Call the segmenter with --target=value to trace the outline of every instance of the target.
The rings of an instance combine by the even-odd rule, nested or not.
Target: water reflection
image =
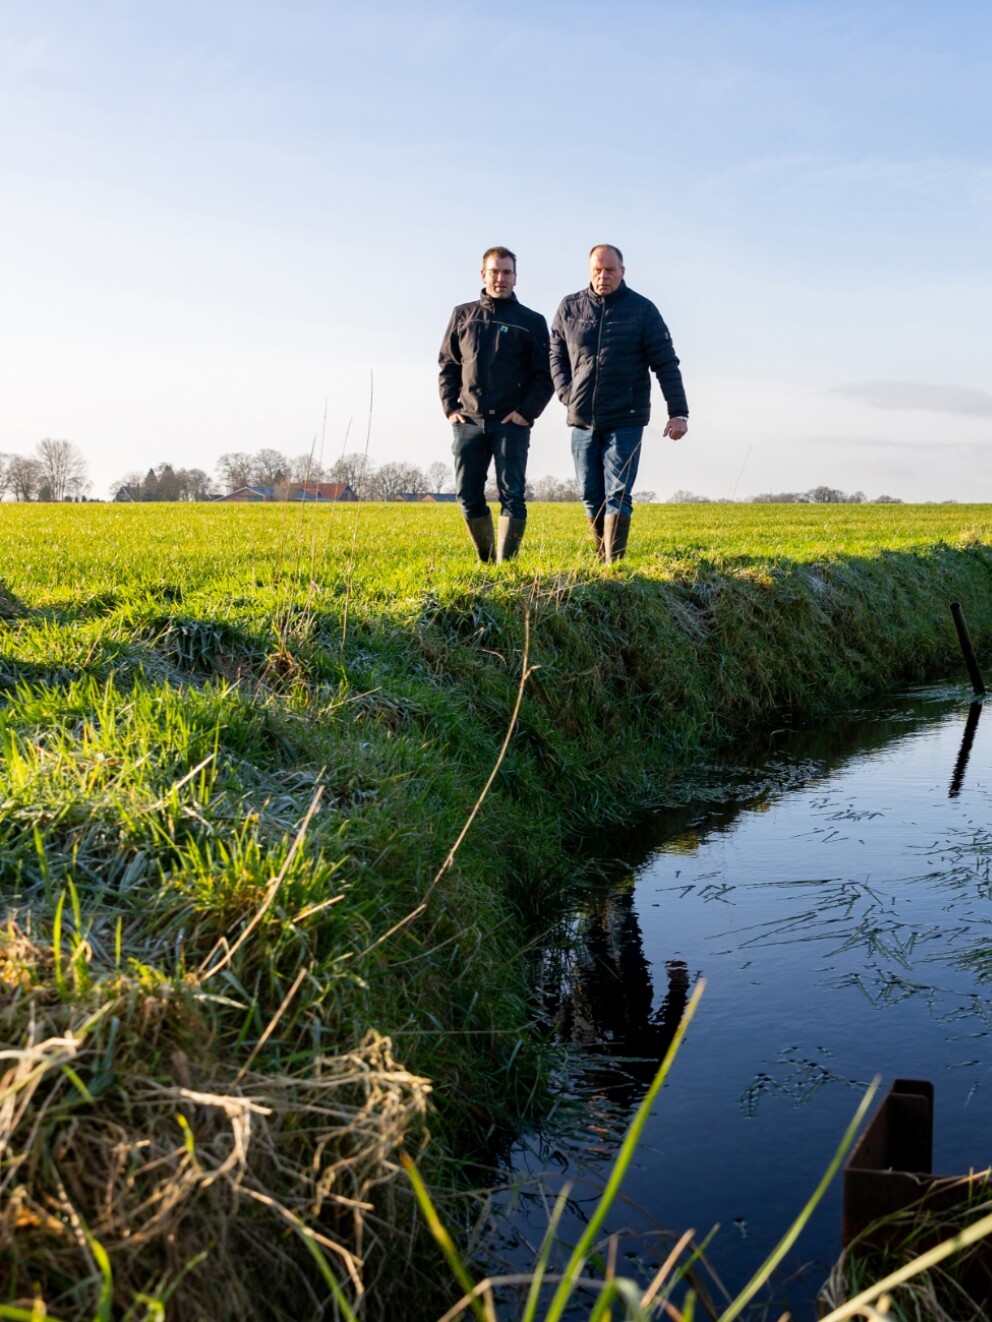
[[[673,1038],[686,1006],[689,992],[689,971],[685,961],[674,959],[664,962],[667,990],[657,1009],[651,967],[644,952],[632,881],[605,896],[585,917],[582,940],[570,970],[568,993],[562,1001],[558,1028],[562,1039],[579,1047],[595,1047],[600,1054],[625,1062],[631,1085],[631,1100],[649,1084]]]
[[[992,1131],[992,1005],[984,993],[992,966],[990,787],[974,704],[965,717],[959,690],[922,692],[815,732],[778,732],[768,746],[772,756],[748,768],[709,767],[696,797],[659,816],[654,852],[583,899],[567,950],[552,952],[561,1038],[583,1054],[563,1088],[584,1101],[578,1122],[520,1146],[514,1159],[521,1179],[555,1166],[554,1189],[575,1176],[580,1191],[563,1223],[563,1239],[573,1237],[630,1117],[673,1036],[691,984],[704,973],[708,992],[648,1126],[642,1152],[625,1185],[624,1226],[640,1229],[725,1226],[710,1253],[732,1289],[743,1283],[791,1221],[821,1176],[867,1082],[873,1075],[934,1078],[937,1092],[936,1168],[951,1173],[989,1164],[984,1135]],[[804,1282],[790,1287],[797,1312],[805,1313],[839,1245],[839,1193],[834,1190],[789,1263],[819,1260]],[[545,1222],[524,1212],[512,1233],[537,1243]],[[639,1239],[633,1251],[650,1264],[652,1254]]]
[[[982,703],[978,701],[973,701],[970,706],[960,748],[953,772],[949,793],[949,797],[955,797],[960,793],[971,752],[982,708]]]

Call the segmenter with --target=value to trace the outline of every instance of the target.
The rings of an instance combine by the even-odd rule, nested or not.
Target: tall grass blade
[[[0,1304],[0,1318],[6,1322],[61,1322],[56,1316],[48,1312],[46,1307],[39,1300],[39,1308],[25,1309],[16,1306]]]
[[[740,1314],[757,1292],[767,1281],[776,1267],[796,1241],[832,1180],[839,1169],[845,1155],[851,1145],[880,1085],[880,1076],[876,1076],[869,1085],[835,1152],[834,1156],[813,1193],[789,1229],[743,1290],[720,1316],[719,1322],[729,1322]]]
[[[403,1152],[401,1160],[412,1186],[419,1206],[433,1236],[461,1287],[470,1298],[471,1306],[479,1322],[488,1322],[486,1310],[481,1302],[473,1293],[475,1285],[451,1238],[439,1217],[420,1174],[410,1156]]]
[[[334,1297],[336,1303],[344,1316],[346,1322],[359,1322],[356,1314],[349,1303],[340,1284],[332,1271],[326,1259],[317,1245],[306,1232],[305,1227],[299,1222],[297,1229],[303,1242],[310,1253],[321,1275]]]
[[[94,1316],[94,1322],[113,1322],[113,1274],[108,1254],[101,1243],[83,1225],[82,1229],[88,1246],[101,1275],[101,1289],[96,1312]]]
[[[652,1083],[636,1111],[627,1134],[615,1160],[605,1189],[565,1268],[562,1279],[548,1309],[544,1322],[559,1322],[568,1303],[576,1283],[634,1155],[653,1105],[664,1083],[705,988],[705,980],[699,980],[691,995],[679,1025]]]
[[[52,942],[53,970],[58,997],[63,1002],[66,998],[66,986],[65,977],[62,965],[62,952],[61,948],[62,936],[63,914],[65,902],[65,891],[60,892],[53,919]]]
[[[534,1271],[521,1319],[521,1322],[534,1322],[541,1288],[557,1233],[572,1187],[571,1183],[566,1183],[556,1199],[545,1235],[540,1246]]]

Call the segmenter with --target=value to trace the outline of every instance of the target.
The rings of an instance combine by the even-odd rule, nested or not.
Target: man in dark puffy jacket
[[[495,247],[484,253],[482,273],[484,288],[478,301],[454,307],[439,354],[441,405],[454,430],[453,449],[456,490],[471,537],[481,560],[508,560],[517,553],[526,522],[525,479],[531,427],[550,399],[553,390],[549,369],[549,334],[544,317],[519,303],[513,291],[516,280],[516,256],[505,247]],[[484,493],[490,461],[494,461],[501,511],[497,539]]]
[[[687,432],[688,410],[679,367],[668,329],[654,304],[625,285],[622,253],[612,245],[598,245],[589,252],[590,286],[563,299],[553,321],[551,335],[551,369],[555,390],[568,411],[576,475],[599,558],[609,563],[625,555],[632,509],[630,494],[637,474],[643,430],[650,418],[650,371],[657,377],[669,410],[664,434],[676,441]]]

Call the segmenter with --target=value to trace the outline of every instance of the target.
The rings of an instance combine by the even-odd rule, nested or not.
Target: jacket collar
[[[497,312],[501,306],[509,304],[516,304],[518,301],[513,291],[507,299],[496,299],[491,296],[483,289],[480,294],[479,302],[483,307],[492,312]]]
[[[629,291],[624,280],[621,281],[617,288],[607,295],[603,296],[598,295],[592,287],[591,282],[588,288],[588,292],[591,299],[599,306],[606,306],[618,301],[624,295]]]

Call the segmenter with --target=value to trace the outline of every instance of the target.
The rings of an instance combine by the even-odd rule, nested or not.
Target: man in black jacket
[[[590,286],[563,299],[553,320],[551,336],[551,367],[555,390],[567,409],[576,475],[599,557],[609,563],[625,555],[632,508],[630,495],[637,473],[643,431],[650,418],[650,371],[656,375],[669,409],[664,434],[676,441],[687,432],[688,410],[677,357],[667,327],[654,304],[625,285],[622,253],[613,245],[596,245],[589,254]]]
[[[516,256],[505,247],[495,247],[484,253],[482,273],[484,288],[478,301],[454,307],[439,354],[439,385],[442,407],[453,428],[453,449],[456,491],[473,542],[482,561],[510,559],[518,552],[526,522],[525,481],[531,426],[547,404],[553,391],[549,368],[549,334],[544,317],[519,303],[513,291],[516,280]],[[501,510],[497,539],[485,496],[485,484],[491,459],[494,463]]]

